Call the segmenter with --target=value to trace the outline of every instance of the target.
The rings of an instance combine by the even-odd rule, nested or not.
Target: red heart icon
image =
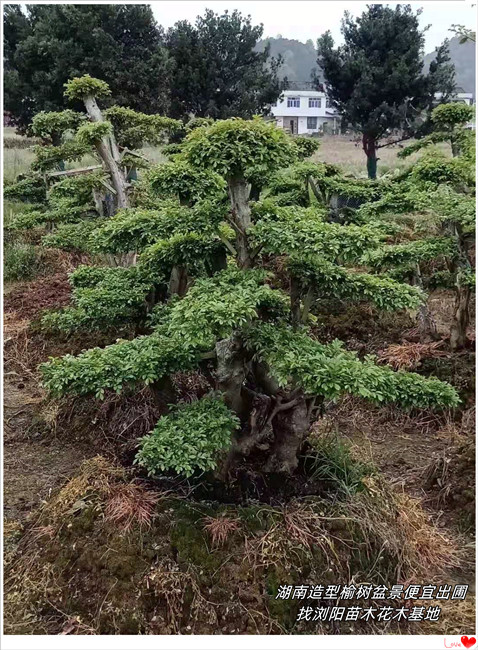
[[[465,647],[466,648],[470,648],[474,645],[476,644],[476,638],[474,637],[462,636],[461,638],[461,642]]]

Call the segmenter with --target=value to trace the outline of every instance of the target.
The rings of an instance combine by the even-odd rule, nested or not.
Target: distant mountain
[[[281,79],[287,77],[289,81],[306,83],[310,82],[313,69],[317,71],[321,80],[323,79],[316,61],[317,56],[315,46],[312,40],[303,43],[297,40],[280,37],[272,38],[261,40],[257,45],[257,51],[263,51],[267,44],[270,44],[270,54],[275,57],[282,55],[284,62],[280,70]],[[450,56],[455,66],[457,86],[465,92],[475,92],[475,43],[469,42],[460,45],[458,36],[450,39]],[[424,59],[425,68],[427,71],[430,63],[435,57],[435,52],[426,55]]]
[[[286,78],[292,82],[310,82],[313,71],[317,69],[317,53],[312,39],[304,43],[297,40],[279,37],[277,38],[268,38],[263,40],[258,43],[256,49],[261,52],[270,43],[270,55],[276,58],[281,54],[284,60],[280,70],[280,78]]]
[[[475,71],[476,67],[475,52],[476,44],[470,41],[460,44],[458,36],[450,39],[449,47],[451,59],[455,67],[456,79],[456,83],[457,87],[460,91],[473,93],[475,95],[476,90],[475,83]],[[425,69],[428,70],[430,63],[435,57],[435,52],[425,55],[424,61]]]

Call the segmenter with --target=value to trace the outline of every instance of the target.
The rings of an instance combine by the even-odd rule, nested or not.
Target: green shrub
[[[30,279],[36,275],[40,268],[40,261],[37,249],[34,245],[16,242],[5,246],[4,251],[4,280],[7,281],[25,280]]]
[[[107,83],[103,81],[86,74],[81,77],[75,77],[64,84],[65,90],[65,96],[70,99],[82,99],[87,96],[100,97],[110,96],[111,92]]]
[[[218,397],[213,394],[193,403],[175,407],[170,414],[161,418],[152,432],[141,439],[141,447],[135,462],[147,469],[150,476],[169,469],[190,477],[197,469],[204,471],[215,469],[217,453],[229,447],[232,433],[239,427],[239,420]]]
[[[320,144],[318,140],[303,136],[297,136],[292,139],[297,148],[297,153],[299,160],[303,160],[310,157],[314,153],[318,150]]]
[[[322,480],[330,485],[334,492],[346,497],[364,489],[364,478],[374,473],[374,467],[369,463],[365,463],[353,457],[349,446],[332,434],[311,439],[313,450],[306,457],[311,475],[315,480]]]
[[[90,147],[101,141],[103,137],[107,136],[113,133],[113,128],[111,123],[107,121],[101,122],[84,123],[78,130],[76,136],[77,140],[81,147]]]

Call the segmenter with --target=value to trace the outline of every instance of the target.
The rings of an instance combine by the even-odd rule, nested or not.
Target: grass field
[[[366,158],[364,153],[360,144],[356,146],[352,136],[338,136],[326,135],[320,139],[320,145],[319,149],[312,159],[337,164],[345,168],[345,170],[358,176],[366,177]],[[378,158],[379,158],[377,171],[380,176],[409,165],[420,157],[421,153],[414,154],[403,160],[396,155],[402,150],[396,145],[392,147],[383,147],[378,152]],[[452,154],[449,145],[444,144],[439,147],[445,153]],[[405,141],[404,145],[412,144],[413,140]]]

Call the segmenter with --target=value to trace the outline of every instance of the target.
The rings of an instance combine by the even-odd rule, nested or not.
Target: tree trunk
[[[376,179],[377,169],[376,145],[376,141],[373,137],[363,133],[362,143],[364,151],[367,157],[367,167],[368,177],[371,179]]]
[[[55,131],[52,135],[51,141],[53,146],[57,147],[61,146],[62,142],[62,134]],[[65,164],[64,160],[60,160],[57,165],[57,170],[60,171],[65,171]]]
[[[450,332],[450,348],[454,351],[465,347],[467,340],[467,328],[469,324],[469,304],[471,295],[471,291],[469,287],[458,286],[456,290],[455,307],[454,317]]]
[[[460,155],[460,148],[459,143],[454,137],[450,137],[450,141],[452,152],[452,157],[456,157]]]
[[[252,201],[259,201],[262,188],[262,186],[257,183],[252,183],[251,186],[249,199]]]
[[[267,472],[276,472],[290,474],[298,467],[298,454],[309,429],[309,415],[305,399],[302,396],[292,408],[278,412],[272,420],[272,424],[274,436],[274,441],[272,451],[265,468]]]
[[[181,266],[176,265],[172,267],[168,288],[169,295],[175,295],[184,296],[187,290],[188,280],[188,276],[187,272],[185,268]]]
[[[121,160],[119,150],[114,135],[112,134],[101,139],[96,146],[99,155],[110,174],[112,183],[116,193],[115,199],[116,209],[129,207],[130,203],[127,194],[127,188],[128,184],[121,166]],[[92,122],[101,122],[105,120],[97,104],[96,99],[92,96],[88,96],[84,98],[85,106],[89,117]]]
[[[319,204],[327,206],[328,203],[326,194],[320,193],[313,179],[309,176],[306,177],[305,186],[306,192],[309,198],[309,205],[311,205],[310,192],[312,192],[315,198]]]
[[[115,196],[115,206],[117,210],[129,207],[129,201],[126,190],[127,184],[123,171],[112,155],[110,148],[110,143],[108,137],[104,137],[101,141],[96,144],[96,148],[99,154],[110,174],[113,187],[116,193]]]
[[[105,192],[98,189],[93,189],[92,193],[93,195],[93,199],[95,204],[95,208],[101,218],[102,217],[104,216],[104,207],[103,203],[105,196]]]
[[[234,334],[230,337],[217,342],[216,346],[217,368],[216,366],[217,387],[225,395],[224,399],[227,406],[237,414],[243,422],[248,414],[247,404],[242,395],[242,389],[246,374],[244,354],[241,338],[236,334]]]
[[[301,287],[299,282],[296,278],[292,277],[290,279],[290,293],[291,309],[292,325],[294,329],[297,329],[300,323],[301,319],[300,309]]]
[[[451,265],[451,270],[455,273],[456,281],[455,308],[453,321],[450,330],[450,345],[452,350],[456,350],[466,346],[467,338],[467,329],[470,320],[469,307],[471,296],[471,288],[465,283],[463,286],[460,279],[461,272],[471,271],[472,266],[469,257],[465,238],[460,225],[456,222],[452,224],[452,233],[456,240],[459,253],[458,257],[454,259]]]
[[[229,179],[228,184],[229,193],[232,209],[232,215],[233,225],[236,232],[236,242],[237,260],[240,268],[249,268],[252,264],[251,254],[249,249],[247,232],[252,224],[250,207],[249,206],[250,187],[243,177],[234,177]]]

